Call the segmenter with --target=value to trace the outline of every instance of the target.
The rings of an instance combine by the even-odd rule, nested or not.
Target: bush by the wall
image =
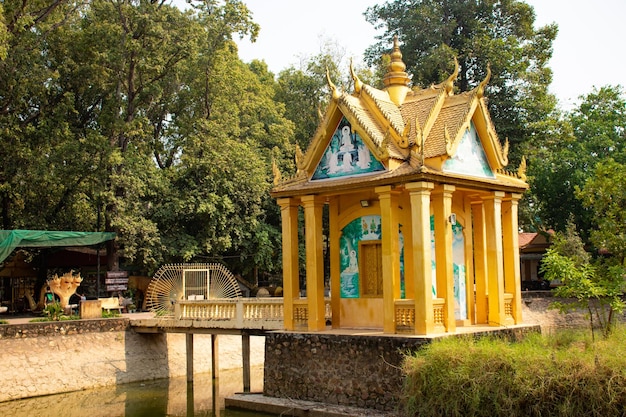
[[[406,381],[404,389],[405,410],[408,415],[421,416],[505,416],[509,417],[522,416],[612,416],[625,415],[626,399],[626,331],[620,328],[607,339],[593,342],[588,332],[562,331],[550,336],[532,335],[520,342],[489,338],[447,338],[435,341],[405,360]]]

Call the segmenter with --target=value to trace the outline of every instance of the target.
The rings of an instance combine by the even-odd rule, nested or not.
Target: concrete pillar
[[[243,393],[250,393],[250,335],[244,331],[242,334],[242,356],[243,378]]]
[[[410,197],[409,193],[403,193],[399,202],[400,206],[399,216],[400,230],[404,238],[404,283],[404,298],[409,299],[415,299],[415,290],[413,277],[415,276],[414,265],[412,257],[413,249],[413,240],[412,238],[413,222]],[[401,291],[402,289],[402,268],[401,270]]]
[[[434,187],[433,183],[423,182],[405,184],[405,188],[410,192],[411,232],[412,250],[410,254],[405,254],[405,258],[411,257],[411,262],[413,266],[413,276],[404,278],[413,282],[415,306],[415,334],[426,335],[434,331],[434,319],[432,299],[432,263],[430,223],[430,203],[431,191]]]
[[[476,307],[476,311],[475,324],[487,324],[488,321],[487,310],[488,312],[487,301],[488,288],[487,283],[488,276],[487,267],[487,250],[486,233],[484,205],[482,199],[472,201],[473,237],[474,267]]]
[[[323,261],[323,235],[322,216],[324,201],[313,195],[301,197],[301,199],[305,214],[305,234],[306,256],[306,269],[308,312],[308,330],[311,331],[325,330],[324,278]]]
[[[211,351],[212,357],[211,355],[212,361],[211,359],[212,371],[212,378],[214,381],[219,378],[219,356],[218,335],[216,334],[211,334],[211,339],[212,347]]]
[[[487,258],[488,300],[488,321],[490,326],[502,326],[505,322],[504,297],[503,245],[502,234],[502,226],[501,205],[504,192],[496,191],[487,197],[483,197],[484,203]]]
[[[452,203],[452,197],[455,187],[451,185],[444,184],[435,188],[432,194],[433,196],[436,268],[437,284],[437,297],[445,299],[444,314],[444,325],[447,332],[456,332],[456,322],[454,314],[454,308],[455,304],[454,293],[453,261],[452,242],[452,232],[450,218]]]
[[[194,372],[193,365],[193,356],[194,358],[193,345],[194,347],[193,340],[194,336],[193,333],[186,333],[186,370],[187,382],[193,382],[193,376]]]
[[[281,209],[282,231],[282,252],[283,274],[283,293],[284,315],[284,326],[286,330],[294,331],[293,306],[293,300],[299,298],[299,267],[298,244],[298,204],[294,199],[288,198],[283,198],[276,200]]]
[[[392,186],[377,187],[375,191],[379,196],[381,215],[382,255],[383,293],[383,329],[384,333],[395,333],[395,300],[400,298],[400,283],[399,250],[398,197],[398,193],[392,190]]]
[[[522,195],[514,193],[504,199],[502,203],[503,252],[504,260],[504,292],[513,294],[512,307],[513,318],[516,324],[522,323],[521,291],[520,272],[519,247],[518,216],[518,202]]]

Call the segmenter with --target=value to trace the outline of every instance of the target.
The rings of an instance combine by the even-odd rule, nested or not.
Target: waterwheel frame
[[[235,277],[224,265],[217,263],[182,263],[164,265],[156,272],[151,280],[146,292],[146,308],[157,316],[164,317],[173,316],[175,304],[180,301],[187,300],[236,299],[241,298],[241,290]]]

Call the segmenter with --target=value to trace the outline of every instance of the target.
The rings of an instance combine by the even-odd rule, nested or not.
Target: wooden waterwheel
[[[233,275],[224,265],[216,263],[209,264],[171,264],[162,266],[155,274],[148,287],[146,295],[146,307],[158,316],[171,316],[174,311],[175,303],[184,300],[205,300],[225,298],[241,298],[241,292],[237,281]]]

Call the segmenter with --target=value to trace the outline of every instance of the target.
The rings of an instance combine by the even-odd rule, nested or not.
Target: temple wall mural
[[[340,122],[333,135],[316,170],[312,176],[312,180],[328,179],[374,172],[385,170],[384,166],[376,159],[360,137],[358,133],[352,131],[352,127],[345,117],[342,117]]]
[[[453,241],[452,241],[454,292],[455,310],[455,318],[458,320],[464,320],[468,318],[467,309],[466,282],[465,244],[463,231],[463,227],[459,222],[452,225]],[[437,297],[436,278],[436,259],[435,242],[434,219],[434,214],[430,216],[431,243],[431,250],[433,254],[432,262],[432,289],[433,297]]]
[[[496,178],[490,167],[477,132],[473,123],[471,123],[469,128],[465,133],[461,140],[454,156],[446,161],[443,165],[443,171],[470,175],[478,177],[489,178]]]
[[[342,236],[340,242],[340,294],[341,298],[360,298],[365,291],[361,283],[362,276],[359,272],[360,266],[362,242],[377,242],[382,239],[381,230],[381,217],[378,215],[368,215],[354,219],[342,229]],[[400,262],[401,280],[401,298],[404,298],[404,238],[401,231],[399,234]],[[375,255],[379,257],[379,253]]]

